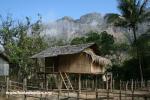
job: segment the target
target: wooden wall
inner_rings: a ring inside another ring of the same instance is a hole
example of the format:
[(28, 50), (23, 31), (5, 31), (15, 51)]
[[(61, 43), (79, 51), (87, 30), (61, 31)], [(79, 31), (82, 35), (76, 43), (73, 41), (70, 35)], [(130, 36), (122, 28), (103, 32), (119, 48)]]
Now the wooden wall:
[(59, 71), (73, 73), (90, 73), (91, 69), (90, 60), (88, 57), (86, 57), (84, 53), (81, 53), (72, 55), (60, 56), (59, 59)]
[(90, 63), (92, 62), (92, 59), (85, 53), (81, 53), (77, 54), (71, 55), (60, 56), (59, 59), (59, 71), (63, 72), (76, 73), (81, 73), (85, 74), (83, 73), (87, 74), (85, 73), (90, 74), (88, 73), (98, 74), (102, 73), (102, 69), (103, 71), (102, 66), (101, 68), (98, 64), (94, 64)]
[[(45, 69), (47, 73), (57, 72), (61, 71), (59, 72), (75, 73), (88, 74), (103, 74), (105, 72), (105, 68), (99, 65), (100, 64), (92, 63), (92, 59), (91, 56), (83, 52), (77, 54), (63, 55), (62, 55), (54, 57), (51, 57), (45, 58)], [(54, 67), (55, 68), (53, 72), (51, 67)]]
[(105, 72), (105, 68), (102, 66), (98, 64), (94, 63), (92, 64), (91, 65), (91, 73), (98, 74), (103, 74)]

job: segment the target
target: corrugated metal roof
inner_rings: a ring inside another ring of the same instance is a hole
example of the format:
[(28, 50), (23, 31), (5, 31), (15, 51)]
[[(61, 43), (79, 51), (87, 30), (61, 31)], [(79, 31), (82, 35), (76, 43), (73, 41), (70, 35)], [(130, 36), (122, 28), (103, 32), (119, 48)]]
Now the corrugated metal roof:
[(31, 58), (39, 58), (52, 57), (60, 55), (75, 54), (80, 52), (89, 47), (93, 46), (95, 43), (89, 43), (85, 44), (73, 45), (60, 46), (58, 46), (47, 48), (47, 49), (42, 51), (39, 53), (32, 56)]

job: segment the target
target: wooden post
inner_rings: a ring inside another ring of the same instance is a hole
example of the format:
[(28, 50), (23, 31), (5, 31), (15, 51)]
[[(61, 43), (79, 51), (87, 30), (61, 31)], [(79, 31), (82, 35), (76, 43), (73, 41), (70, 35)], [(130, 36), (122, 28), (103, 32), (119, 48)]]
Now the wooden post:
[(131, 85), (131, 89), (133, 92), (133, 80), (132, 78)]
[(126, 82), (125, 83), (125, 100), (126, 100), (127, 90), (128, 81)]
[(87, 91), (88, 87), (87, 86), (88, 86), (87, 83), (87, 76), (86, 78), (86, 100), (87, 98)]
[(106, 72), (106, 90), (108, 90), (108, 77)]
[(86, 90), (88, 88), (87, 85), (87, 76), (86, 79)]
[(96, 90), (96, 100), (98, 100), (98, 90)]
[(92, 89), (95, 90), (94, 78), (92, 81)]
[(46, 80), (46, 89), (48, 92), (48, 80)]
[(122, 81), (120, 79), (120, 97), (119, 95), (120, 99), (121, 100), (121, 94), (122, 96), (121, 91), (121, 85)]
[(113, 81), (112, 76), (112, 72), (111, 74), (110, 85), (110, 90), (112, 93), (112, 86), (113, 82), (111, 81)]
[(77, 100), (81, 99), (80, 98), (80, 91), (78, 89), (77, 94)]
[(127, 91), (128, 89), (128, 80), (126, 83), (126, 87), (125, 87)]
[(98, 100), (98, 94), (97, 83), (97, 75), (95, 76), (96, 80), (95, 83), (96, 87), (95, 85), (96, 91), (96, 100)]
[(58, 100), (60, 100), (60, 94), (61, 90), (58, 90)]
[(134, 100), (134, 89), (133, 84), (134, 86), (133, 80), (132, 78), (131, 88), (132, 94), (132, 100)]
[(27, 89), (27, 81), (26, 77), (23, 81), (23, 90), (26, 91)]
[(135, 79), (135, 84), (134, 88), (136, 91), (136, 87), (137, 83)]
[(79, 74), (78, 81), (78, 89), (80, 93), (81, 90), (81, 74)]
[(115, 88), (115, 80), (113, 78), (113, 91)]
[(59, 93), (61, 93), (62, 85), (62, 80), (60, 75), (59, 74), (58, 72), (57, 77), (57, 87), (59, 91)]
[[(26, 93), (27, 89), (27, 81), (26, 77), (23, 81), (23, 89)], [(24, 100), (28, 99), (26, 98), (26, 94), (24, 94)]]
[(109, 87), (107, 90), (107, 100), (109, 100)]
[[(9, 92), (9, 77), (7, 77), (6, 84), (6, 92)], [(6, 97), (8, 100), (9, 96), (8, 93)]]
[(77, 100), (79, 100), (80, 96), (81, 88), (81, 74), (79, 74), (78, 79), (78, 87), (77, 96)]

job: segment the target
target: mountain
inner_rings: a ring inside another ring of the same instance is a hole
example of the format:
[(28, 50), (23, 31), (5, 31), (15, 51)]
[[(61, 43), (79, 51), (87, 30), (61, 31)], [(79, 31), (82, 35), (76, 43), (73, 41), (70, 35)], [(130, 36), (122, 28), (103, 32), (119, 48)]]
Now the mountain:
[(77, 36), (81, 36), (85, 34), (90, 31), (95, 31), (99, 32), (106, 31), (110, 34), (111, 34), (117, 39), (115, 40), (121, 41), (126, 39), (126, 35), (125, 37), (124, 33), (128, 33), (126, 32), (128, 31), (122, 28), (117, 28), (113, 26), (108, 25), (104, 19), (104, 17), (99, 13), (93, 12), (95, 13), (89, 13), (82, 16), (78, 19), (73, 19), (72, 17), (66, 16), (57, 20), (53, 22), (49, 23), (43, 25), (43, 31), (44, 29), (43, 33), (46, 34), (51, 35), (49, 36), (54, 36), (61, 37), (66, 39), (70, 39)]

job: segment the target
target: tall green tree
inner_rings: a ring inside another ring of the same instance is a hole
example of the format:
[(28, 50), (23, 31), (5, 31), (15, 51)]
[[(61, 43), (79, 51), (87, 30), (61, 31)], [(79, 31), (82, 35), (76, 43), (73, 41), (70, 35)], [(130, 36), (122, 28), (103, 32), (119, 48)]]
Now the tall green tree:
[(41, 33), (42, 29), (42, 21), (40, 16), (39, 18), (36, 22), (32, 23), (28, 17), (26, 17), (26, 22), (14, 22), (11, 17), (9, 17), (5, 19), (7, 20), (2, 20), (0, 29), (1, 45), (4, 47), (5, 51), (5, 52), (8, 56), (10, 60), (10, 63), (13, 63), (13, 65), (11, 68), (10, 73), (12, 77), (13, 75), (16, 80), (16, 76), (18, 76), (18, 80), (20, 81), (24, 78), (30, 76), (33, 72), (33, 70), (31, 70), (35, 67), (33, 62), (30, 58), (32, 55), (38, 52), (39, 52), (47, 47), (47, 44), (44, 38)]
[(149, 0), (118, 0), (118, 8), (120, 12), (120, 14), (116, 14), (110, 13), (112, 14), (108, 14), (104, 17), (106, 18), (108, 23), (112, 23), (116, 26), (127, 28), (127, 29), (132, 30), (132, 32), (134, 39), (134, 43), (132, 44), (135, 44), (136, 49), (137, 53), (137, 57), (139, 60), (139, 66), (141, 81), (143, 81), (143, 74), (141, 64), (141, 59), (138, 48), (137, 43), (137, 31), (139, 27), (138, 25), (141, 23), (145, 22), (150, 20), (150, 12), (147, 10), (149, 5), (148, 6)]
[(1, 45), (5, 48), (6, 45), (14, 41), (14, 39), (16, 36), (17, 35), (15, 26), (14, 25), (14, 21), (11, 16), (12, 15), (8, 15), (5, 17), (0, 16), (0, 45)]
[(75, 44), (80, 44), (93, 42), (97, 44), (98, 45), (101, 52), (101, 55), (111, 54), (112, 49), (113, 51), (114, 41), (115, 41), (113, 36), (109, 34), (105, 31), (101, 32), (102, 33), (92, 31), (90, 32), (88, 32), (85, 36), (81, 37), (77, 37), (73, 39), (72, 39), (71, 43), (72, 45)]

